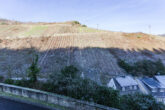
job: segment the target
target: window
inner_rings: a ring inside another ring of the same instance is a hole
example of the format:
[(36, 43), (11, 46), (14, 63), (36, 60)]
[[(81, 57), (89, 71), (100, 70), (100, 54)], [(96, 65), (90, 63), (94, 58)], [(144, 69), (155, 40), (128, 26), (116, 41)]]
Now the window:
[(160, 92), (165, 92), (164, 89), (160, 89)]
[(125, 87), (122, 87), (122, 91), (125, 91)]
[(138, 89), (137, 88), (137, 86), (134, 86), (134, 90)]
[(153, 87), (152, 92), (157, 92), (157, 90), (158, 89), (154, 88)]

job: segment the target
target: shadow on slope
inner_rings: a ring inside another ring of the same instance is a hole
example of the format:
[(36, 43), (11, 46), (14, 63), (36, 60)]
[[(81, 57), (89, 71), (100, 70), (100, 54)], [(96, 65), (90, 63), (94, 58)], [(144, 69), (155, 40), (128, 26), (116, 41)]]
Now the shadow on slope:
[(126, 74), (126, 72), (118, 66), (117, 61), (119, 59), (123, 59), (131, 63), (140, 60), (146, 59), (154, 61), (158, 59), (161, 59), (164, 64), (165, 60), (165, 50), (161, 49), (153, 49), (153, 51), (147, 50), (148, 49), (139, 50), (141, 49), (136, 50), (132, 49), (133, 50), (125, 50), (118, 48), (102, 48), (92, 47), (83, 48), (73, 47), (70, 47), (66, 48), (61, 48), (53, 49), (45, 51), (40, 51), (35, 48), (28, 48), (15, 50), (4, 48), (5, 49), (0, 49), (0, 75), (16, 77), (19, 77), (26, 76), (26, 71), (27, 69), (30, 65), (34, 56), (34, 54), (38, 54), (39, 56), (39, 62), (38, 62), (41, 69), (40, 77), (48, 77), (50, 74), (59, 72), (62, 68), (68, 65), (72, 65), (76, 66), (79, 70), (79, 74), (96, 81), (99, 83), (106, 83), (110, 78), (115, 76), (120, 75)]

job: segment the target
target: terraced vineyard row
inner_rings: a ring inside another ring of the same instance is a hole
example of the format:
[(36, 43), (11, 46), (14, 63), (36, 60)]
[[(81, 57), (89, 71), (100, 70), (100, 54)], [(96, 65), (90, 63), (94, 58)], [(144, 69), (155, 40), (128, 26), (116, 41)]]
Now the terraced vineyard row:
[[(80, 74), (85, 74), (85, 76), (93, 78), (91, 77), (95, 76), (94, 80), (98, 80), (99, 83), (100, 79), (99, 79), (102, 74), (107, 74), (108, 72), (109, 76), (112, 76), (122, 74), (123, 74), (123, 71), (118, 67), (117, 62), (114, 57), (109, 51), (107, 48), (105, 43), (99, 35), (97, 35), (93, 38), (94, 37), (90, 35), (86, 36), (79, 35), (81, 36), (65, 36), (51, 37), (41, 46), (40, 51), (43, 51), (43, 53), (41, 54), (39, 62), (41, 68), (42, 67), (48, 67), (45, 65), (50, 65), (51, 67), (50, 63), (56, 66), (53, 67), (55, 71), (57, 67), (60, 68), (61, 68), (65, 65), (74, 65), (80, 68), (81, 71)], [(59, 59), (61, 59), (62, 60), (58, 62)], [(54, 64), (52, 63), (50, 62), (54, 62)]]

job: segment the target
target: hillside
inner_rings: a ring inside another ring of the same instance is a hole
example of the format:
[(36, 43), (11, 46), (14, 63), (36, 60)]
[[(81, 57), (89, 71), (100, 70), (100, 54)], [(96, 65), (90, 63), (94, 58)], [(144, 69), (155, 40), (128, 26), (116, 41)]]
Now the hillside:
[(160, 36), (165, 36), (165, 34), (161, 34)]
[(74, 65), (79, 68), (80, 75), (84, 74), (84, 76), (94, 80), (100, 83), (104, 83), (109, 80), (113, 76), (126, 74), (126, 72), (118, 66), (117, 62), (119, 58), (131, 63), (139, 60), (146, 59), (154, 60), (161, 59), (165, 64), (165, 38), (146, 34), (142, 33), (126, 33), (106, 31), (89, 28), (81, 25), (74, 22), (66, 22), (64, 23), (32, 23), (10, 24), (11, 25), (3, 24), (0, 25), (0, 74), (7, 76), (22, 76), (26, 74), (26, 70), (31, 63), (33, 55), (36, 53), (39, 55), (39, 63), (41, 70), (41, 77), (48, 77), (49, 74), (56, 73), (60, 71), (60, 69), (67, 65)]
[(15, 25), (13, 24), (17, 25), (15, 24), (20, 24), (22, 23), (17, 21), (11, 20), (0, 18), (0, 25), (12, 25), (10, 24)]

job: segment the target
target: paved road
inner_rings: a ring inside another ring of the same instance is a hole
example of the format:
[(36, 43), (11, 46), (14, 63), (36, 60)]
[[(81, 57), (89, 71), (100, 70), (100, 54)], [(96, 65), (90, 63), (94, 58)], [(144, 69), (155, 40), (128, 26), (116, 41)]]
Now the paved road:
[(33, 105), (23, 103), (12, 100), (7, 99), (3, 98), (0, 97), (0, 110), (48, 110), (50, 109), (43, 108)]

